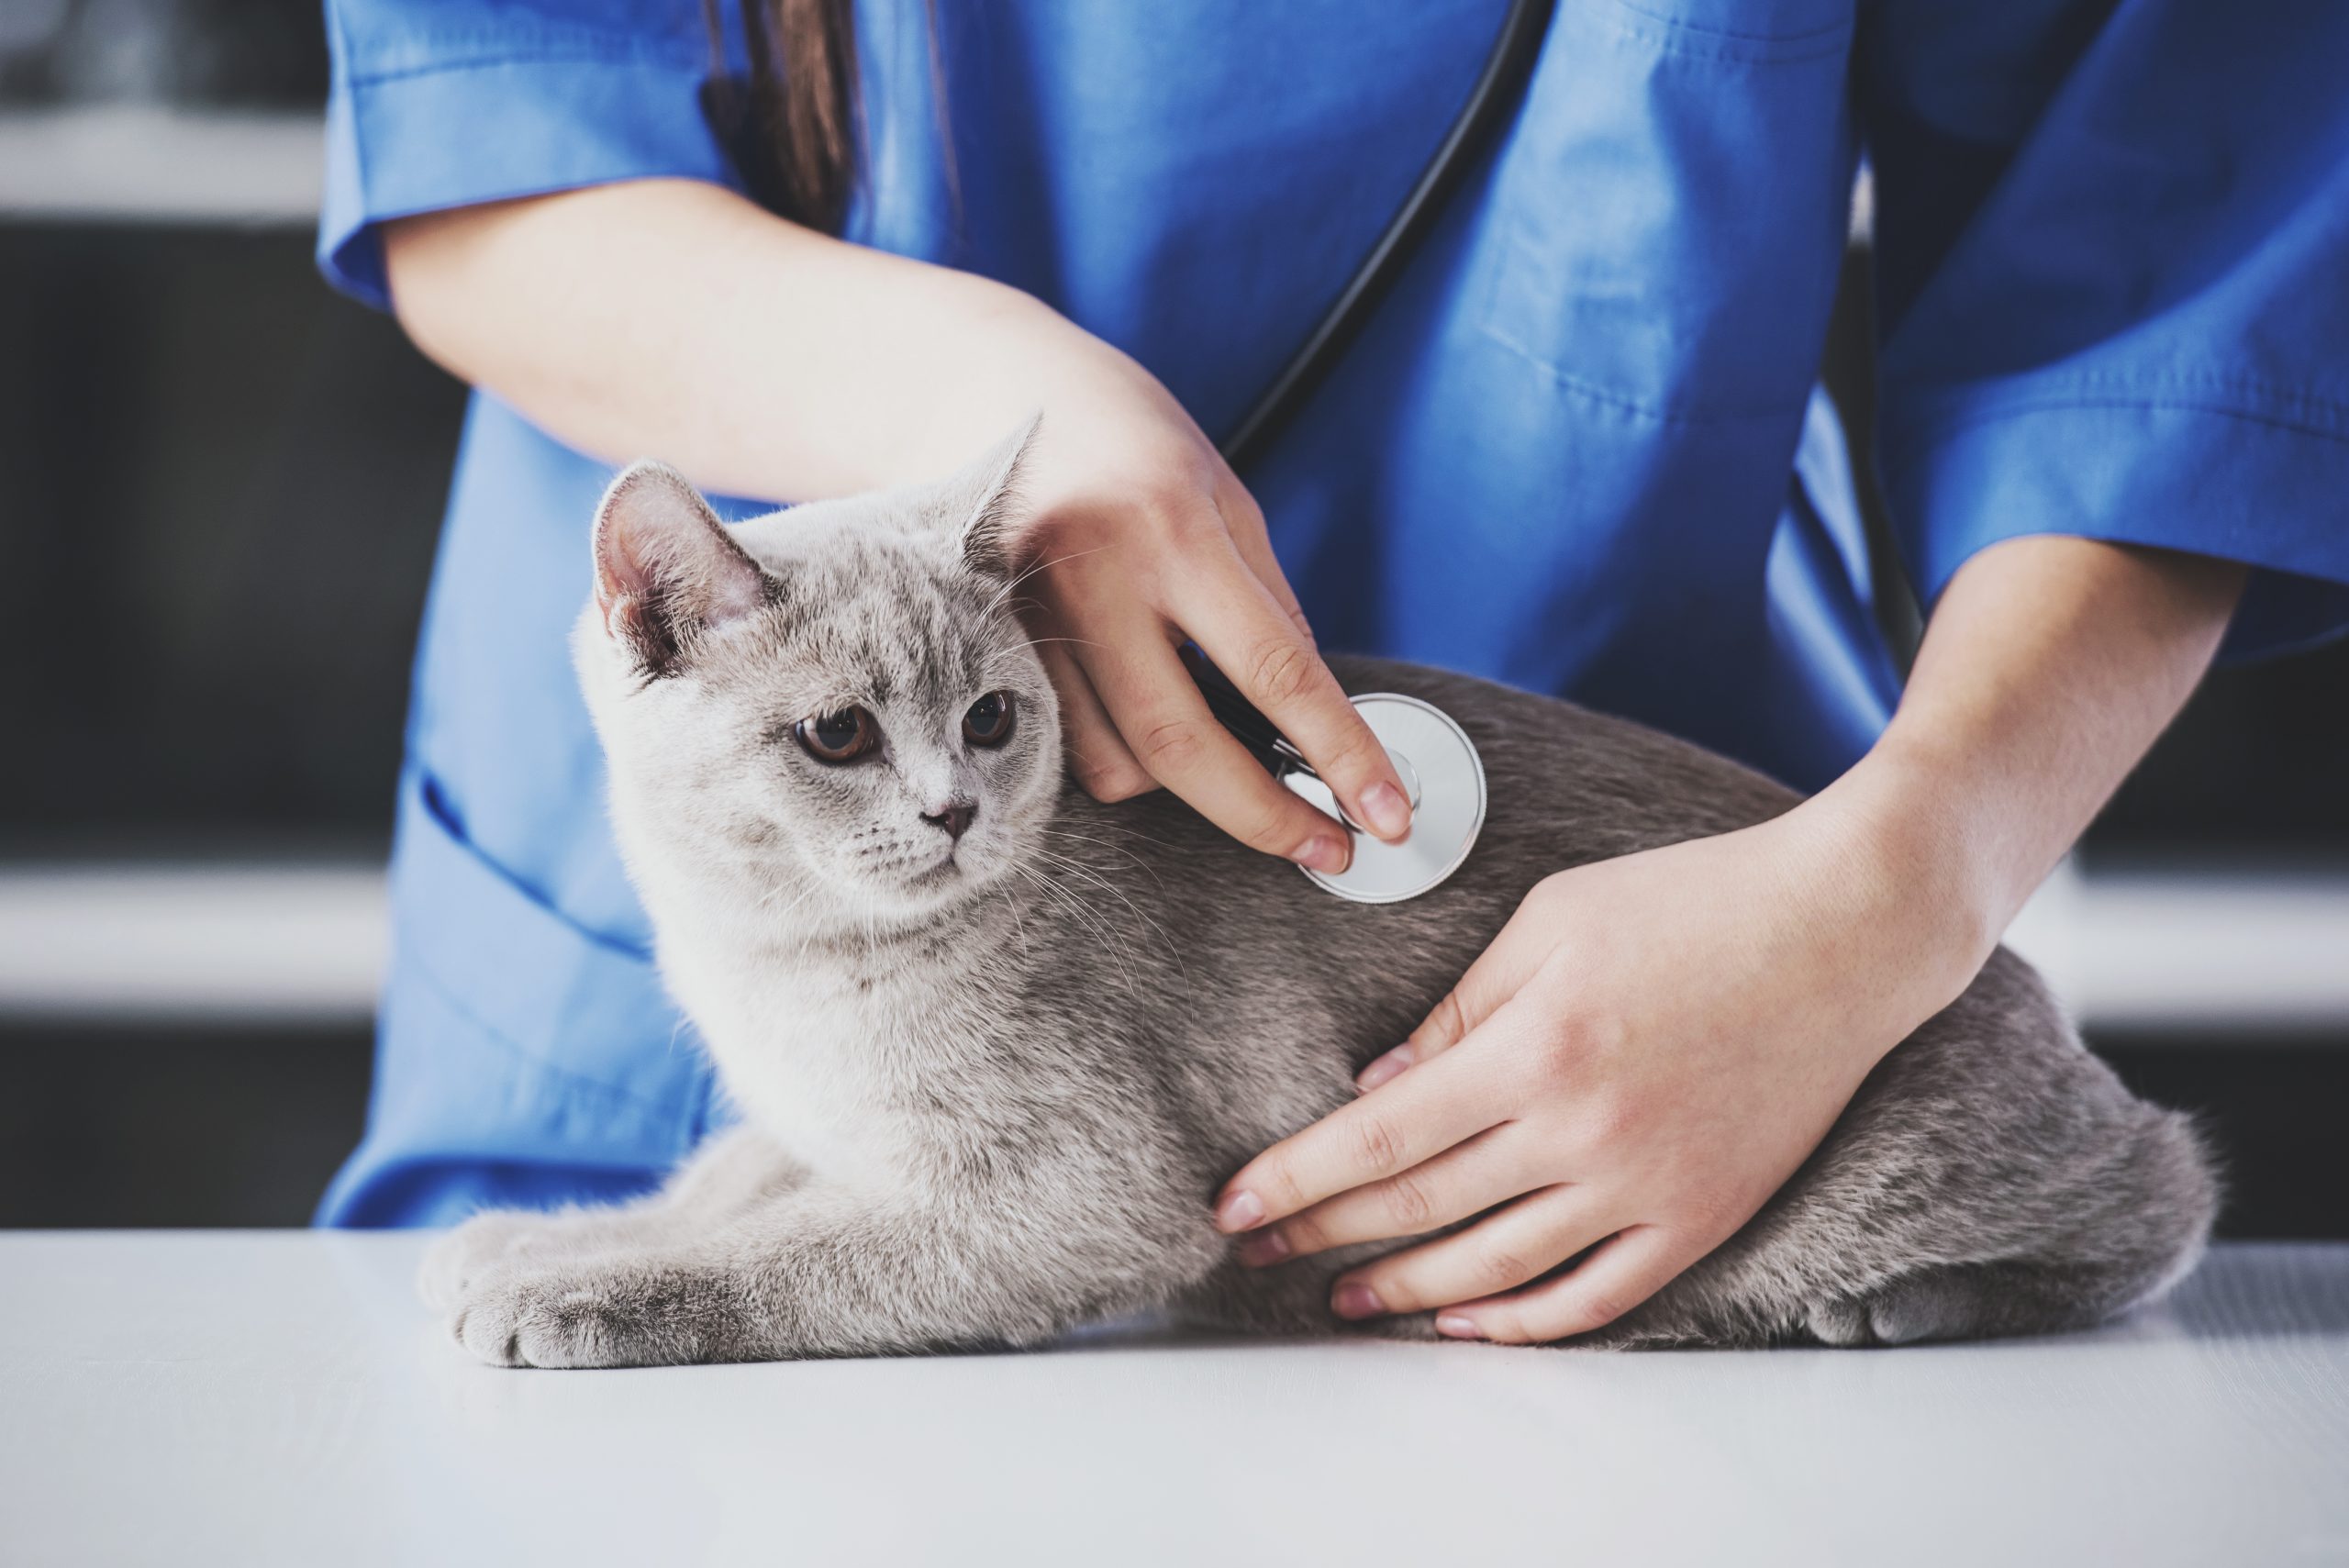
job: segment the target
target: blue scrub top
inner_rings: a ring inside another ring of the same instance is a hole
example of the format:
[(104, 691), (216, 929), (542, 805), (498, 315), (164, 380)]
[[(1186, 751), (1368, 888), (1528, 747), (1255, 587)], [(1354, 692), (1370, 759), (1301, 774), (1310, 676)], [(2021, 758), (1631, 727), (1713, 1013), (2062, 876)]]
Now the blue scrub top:
[[(1814, 788), (1855, 760), (1885, 722), (1898, 685), (1867, 604), (1870, 574), (1836, 421), (1813, 384), (1861, 158), (1874, 172), (1882, 472), (1909, 573), (1929, 599), (1973, 551), (2008, 536), (2058, 532), (2211, 553), (2256, 567), (2227, 651), (2250, 655), (2331, 636), (2349, 617), (2349, 8), (2330, 0), (2224, 8), (2200, 0), (1562, 0), (1520, 115), (1336, 376), (1249, 481), (1323, 639), (1479, 673), (1640, 717)], [(1212, 435), (1230, 428), (1355, 266), (1457, 109), (1498, 25), (1505, 0), (1168, 0), (1147, 6), (1027, 0), (937, 6), (935, 51), (920, 0), (861, 5), (869, 169), (849, 238), (999, 277), (1035, 294), (1152, 369)], [(395, 931), (368, 1133), (319, 1210), (334, 1225), (444, 1223), (479, 1206), (608, 1198), (648, 1187), (724, 1114), (704, 1057), (662, 989), (605, 821), (600, 757), (568, 666), (564, 635), (589, 587), (585, 527), (607, 472), (480, 395), (469, 417), (419, 651), (393, 872)], [(696, 0), (327, 0), (335, 69), (320, 262), (339, 288), (385, 305), (380, 221), (471, 203), (650, 175), (739, 183), (697, 106), (710, 55)]]

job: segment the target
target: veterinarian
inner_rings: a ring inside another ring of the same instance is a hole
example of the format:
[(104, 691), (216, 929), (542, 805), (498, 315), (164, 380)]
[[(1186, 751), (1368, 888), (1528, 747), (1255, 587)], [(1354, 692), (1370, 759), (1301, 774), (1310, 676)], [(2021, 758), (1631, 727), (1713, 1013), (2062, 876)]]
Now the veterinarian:
[[(369, 1130), (320, 1209), (332, 1225), (443, 1223), (482, 1205), (605, 1200), (644, 1190), (723, 1114), (647, 959), (647, 926), (617, 862), (564, 638), (588, 590), (584, 527), (614, 462), (656, 453), (750, 509), (949, 473), (1041, 406), (1024, 545), (1080, 783), (1104, 798), (1164, 786), (1266, 853), (1341, 865), (1346, 837), (1271, 782), (1209, 719), (1172, 651), (1195, 637), (1308, 751), (1355, 818), (1393, 838), (1408, 814), (1308, 635), (1550, 690), (1678, 732), (1818, 793), (1768, 825), (1553, 876), (1415, 1035), (1365, 1070), (1362, 1099), (1241, 1170), (1215, 1211), (1255, 1262), (1486, 1216), (1340, 1281), (1342, 1315), (1438, 1308), (1447, 1333), (1516, 1340), (1571, 1336), (1624, 1310), (1732, 1232), (1807, 1156), (1876, 1061), (1955, 992), (2211, 662), (2322, 639), (2349, 623), (2349, 9), (2320, 0), (2226, 9), (2193, 0), (1561, 0), (1519, 110), (1343, 365), (1261, 461), (1235, 474), (1215, 449), (1384, 226), (1478, 72), (1503, 0), (1175, 0), (1150, 6), (866, 0), (726, 0), (710, 17), (677, 0), (328, 0), (334, 67), (322, 266), (475, 385), (417, 661), (393, 877), (395, 930)], [(1873, 170), (1882, 477), (1929, 628), (1905, 687), (1879, 634), (1840, 422), (1814, 383), (1861, 160)]]

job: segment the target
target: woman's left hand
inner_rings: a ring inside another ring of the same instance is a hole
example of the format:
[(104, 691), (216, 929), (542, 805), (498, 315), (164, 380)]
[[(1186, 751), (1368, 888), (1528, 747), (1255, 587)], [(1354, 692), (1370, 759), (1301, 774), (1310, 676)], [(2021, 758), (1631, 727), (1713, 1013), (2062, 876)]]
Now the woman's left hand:
[[(1434, 1309), (1443, 1334), (1515, 1342), (1552, 1340), (1596, 1329), (1629, 1311), (1736, 1231), (1816, 1148), (1868, 1071), (1899, 1039), (1961, 991), (1987, 955), (1991, 940), (1920, 863), (1934, 857), (1830, 792), (1764, 825), (1565, 871), (1540, 883), (1483, 956), (1408, 1040), (1360, 1073), (1363, 1097), (1252, 1160), (1223, 1189), (1215, 1212), (1220, 1229), (1248, 1233), (1240, 1256), (1260, 1266), (1346, 1244), (1417, 1235), (1481, 1215), (1467, 1228), (1362, 1264), (1333, 1282), (1331, 1310), (1348, 1319)], [(1541, 1277), (1586, 1251), (1570, 1272)]]

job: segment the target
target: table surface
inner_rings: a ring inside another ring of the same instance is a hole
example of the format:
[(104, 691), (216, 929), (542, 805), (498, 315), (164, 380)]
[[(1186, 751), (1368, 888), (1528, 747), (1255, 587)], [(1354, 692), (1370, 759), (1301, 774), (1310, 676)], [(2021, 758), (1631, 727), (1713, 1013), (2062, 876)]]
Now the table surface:
[(618, 1372), (507, 1371), (472, 1363), (410, 1293), (419, 1237), (288, 1232), (0, 1233), (0, 1562), (13, 1563), (733, 1562), (1857, 1562), (2349, 1563), (2349, 1245), (2221, 1247), (2168, 1305), (2098, 1333), (2042, 1340), (1893, 1350), (1623, 1354), (1351, 1341), (1276, 1344), (1119, 1328), (1031, 1353)]

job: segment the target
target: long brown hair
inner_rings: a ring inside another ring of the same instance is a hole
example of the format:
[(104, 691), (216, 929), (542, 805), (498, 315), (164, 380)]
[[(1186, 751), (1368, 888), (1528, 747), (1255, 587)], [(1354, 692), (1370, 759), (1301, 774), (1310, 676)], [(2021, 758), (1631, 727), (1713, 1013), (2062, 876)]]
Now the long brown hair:
[(830, 234), (839, 232), (857, 175), (861, 128), (853, 0), (740, 0), (750, 72), (747, 81), (726, 75), (721, 0), (702, 0), (713, 51), (713, 77), (705, 91), (705, 107), (754, 197), (784, 217)]

